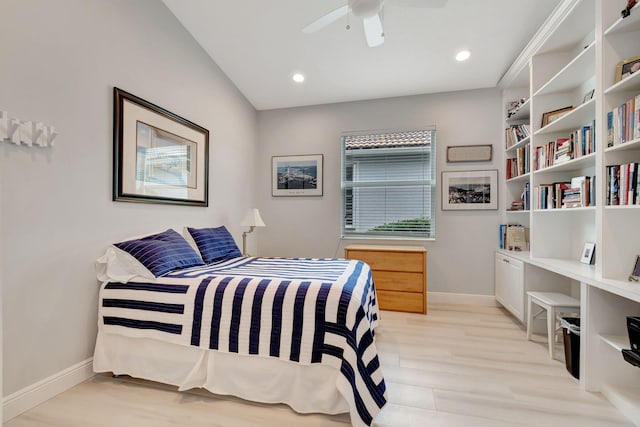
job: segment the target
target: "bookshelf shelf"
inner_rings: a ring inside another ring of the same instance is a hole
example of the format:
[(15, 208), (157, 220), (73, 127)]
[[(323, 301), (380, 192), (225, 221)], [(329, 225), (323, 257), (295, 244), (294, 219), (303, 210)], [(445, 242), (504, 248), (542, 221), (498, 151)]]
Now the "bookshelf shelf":
[(534, 174), (539, 175), (552, 172), (567, 171), (577, 171), (583, 168), (594, 165), (595, 155), (597, 153), (592, 153), (587, 155), (558, 164), (553, 165), (548, 167), (539, 169), (534, 171)]
[(635, 73), (630, 76), (612, 85), (605, 90), (604, 93), (606, 95), (617, 93), (621, 93), (626, 92), (640, 90), (640, 73)]
[(529, 180), (530, 174), (531, 173), (525, 173), (527, 174), (520, 175), (507, 180), (506, 182), (509, 183), (523, 183)]
[(605, 150), (606, 153), (629, 150), (640, 150), (640, 138), (621, 144), (615, 145), (611, 147), (607, 147)]
[(525, 100), (525, 101), (520, 107), (515, 114), (505, 120), (508, 124), (512, 124), (523, 121), (529, 121), (531, 102), (530, 104), (530, 98)]
[(527, 214), (531, 211), (530, 210), (526, 210), (522, 209), (520, 210), (506, 209), (506, 212), (512, 214)]
[(589, 206), (585, 207), (563, 208), (540, 209), (534, 209), (534, 212), (538, 213), (542, 213), (573, 212), (595, 211), (596, 207), (594, 206)]
[(528, 136), (523, 139), (515, 144), (514, 144), (506, 149), (507, 152), (513, 152), (518, 148), (524, 147), (526, 144), (530, 142), (530, 136)]
[(610, 210), (614, 211), (619, 210), (640, 210), (640, 205), (607, 205), (603, 208), (606, 210)]
[(640, 30), (640, 3), (631, 9), (631, 15), (625, 18), (620, 17), (609, 27), (605, 30), (604, 34), (607, 36), (624, 32), (632, 31), (636, 31)]
[(577, 107), (573, 110), (562, 117), (534, 132), (534, 136), (564, 132), (569, 132), (582, 126), (592, 121), (595, 116), (595, 99), (591, 99)]
[(613, 335), (607, 334), (603, 334), (599, 337), (604, 343), (614, 348), (615, 350), (619, 351), (630, 348), (628, 336)]
[(543, 86), (533, 96), (539, 96), (562, 92), (566, 92), (579, 87), (582, 83), (595, 75), (595, 40), (588, 46)]

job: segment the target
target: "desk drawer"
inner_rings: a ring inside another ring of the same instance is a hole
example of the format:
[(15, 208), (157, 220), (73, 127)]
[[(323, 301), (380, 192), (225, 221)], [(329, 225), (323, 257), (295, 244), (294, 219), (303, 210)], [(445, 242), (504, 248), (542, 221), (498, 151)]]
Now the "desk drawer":
[(377, 290), (406, 291), (424, 293), (424, 277), (422, 273), (404, 272), (376, 271), (372, 272), (375, 285)]
[(388, 310), (419, 313), (424, 313), (424, 293), (403, 292), (393, 291), (377, 290), (377, 294), (378, 304), (381, 310)]
[(376, 251), (354, 250), (349, 250), (347, 256), (351, 259), (361, 260), (369, 264), (372, 270), (402, 271), (405, 272), (423, 272), (424, 266), (424, 254), (414, 252)]

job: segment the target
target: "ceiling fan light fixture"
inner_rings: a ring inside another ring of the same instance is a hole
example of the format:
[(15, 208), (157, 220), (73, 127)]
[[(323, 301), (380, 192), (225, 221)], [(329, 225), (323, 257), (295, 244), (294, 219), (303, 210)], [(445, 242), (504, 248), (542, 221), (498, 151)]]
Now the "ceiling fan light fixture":
[(381, 9), (383, 3), (379, 0), (350, 0), (348, 3), (353, 14), (355, 16), (363, 18), (369, 18), (377, 14)]
[(304, 82), (305, 78), (305, 76), (301, 73), (294, 73), (292, 76), (292, 80), (297, 83), (301, 83)]
[(461, 50), (456, 54), (455, 59), (460, 62), (466, 61), (466, 60), (470, 58), (471, 54), (472, 53), (468, 50)]

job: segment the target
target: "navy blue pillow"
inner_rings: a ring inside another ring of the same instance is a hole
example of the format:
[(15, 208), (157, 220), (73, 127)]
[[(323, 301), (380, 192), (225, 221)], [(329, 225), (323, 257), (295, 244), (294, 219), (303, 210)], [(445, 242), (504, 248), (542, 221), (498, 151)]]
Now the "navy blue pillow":
[(237, 257), (241, 257), (242, 255), (233, 238), (228, 231), (225, 226), (214, 228), (208, 228), (198, 229), (187, 227), (188, 231), (197, 245), (203, 260), (208, 264), (227, 259)]
[(134, 257), (148, 269), (155, 277), (159, 277), (171, 271), (205, 264), (195, 251), (183, 237), (174, 230), (170, 229), (161, 233), (144, 237), (139, 239), (122, 242), (113, 245), (126, 252)]

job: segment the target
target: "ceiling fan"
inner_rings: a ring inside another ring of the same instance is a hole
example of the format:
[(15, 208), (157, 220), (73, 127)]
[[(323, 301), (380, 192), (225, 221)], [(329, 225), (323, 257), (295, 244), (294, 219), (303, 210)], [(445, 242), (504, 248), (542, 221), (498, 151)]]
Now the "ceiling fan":
[(423, 8), (439, 8), (444, 6), (448, 0), (347, 0), (347, 4), (328, 13), (318, 19), (301, 30), (305, 33), (313, 33), (336, 21), (342, 17), (346, 16), (350, 13), (356, 17), (362, 19), (364, 27), (365, 34), (369, 47), (373, 47), (381, 45), (384, 41), (384, 33), (382, 24), (381, 15), (383, 8), (386, 4), (406, 7)]

